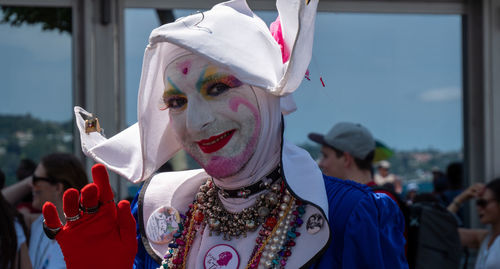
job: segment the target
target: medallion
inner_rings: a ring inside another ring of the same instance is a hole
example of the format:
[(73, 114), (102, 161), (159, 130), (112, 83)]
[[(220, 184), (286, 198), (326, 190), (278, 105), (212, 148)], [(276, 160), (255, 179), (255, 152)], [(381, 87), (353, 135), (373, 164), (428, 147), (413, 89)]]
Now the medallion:
[(238, 254), (236, 250), (231, 246), (224, 244), (219, 244), (209, 249), (204, 259), (204, 269), (217, 269), (221, 268), (228, 269), (236, 269), (239, 267), (240, 259)]
[(324, 224), (324, 220), (321, 214), (316, 213), (316, 214), (311, 215), (308, 219), (306, 225), (307, 232), (311, 234), (315, 234), (320, 231)]
[(147, 222), (146, 229), (146, 234), (149, 240), (154, 243), (161, 244), (165, 244), (171, 241), (173, 237), (173, 233), (177, 231), (178, 227), (181, 220), (178, 212), (175, 208), (168, 206), (163, 206), (154, 211), (149, 218)]

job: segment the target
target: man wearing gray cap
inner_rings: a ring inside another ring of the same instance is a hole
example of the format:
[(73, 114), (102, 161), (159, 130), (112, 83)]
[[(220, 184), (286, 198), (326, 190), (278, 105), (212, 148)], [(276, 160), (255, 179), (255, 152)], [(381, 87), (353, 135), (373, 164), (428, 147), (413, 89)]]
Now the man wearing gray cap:
[(371, 171), (375, 148), (375, 141), (369, 130), (359, 124), (347, 122), (340, 122), (333, 126), (327, 134), (323, 135), (315, 133), (308, 134), (309, 139), (322, 145), (321, 152), (322, 156), (319, 162), (319, 166), (324, 174), (328, 176), (343, 179), (349, 179), (362, 184), (368, 184), (373, 181)]
[[(370, 246), (366, 243), (356, 244), (356, 247), (348, 250), (344, 249), (344, 256), (355, 255), (366, 252), (366, 248), (373, 252), (372, 260), (382, 259), (386, 268), (408, 268), (405, 257), (404, 218), (395, 201), (395, 196), (390, 198), (384, 194), (374, 193), (369, 186), (374, 185), (371, 171), (375, 148), (375, 142), (370, 132), (360, 124), (341, 122), (332, 127), (330, 131), (325, 135), (313, 133), (308, 134), (309, 139), (322, 145), (321, 151), (322, 156), (318, 164), (324, 175), (324, 180), (329, 202), (329, 218), (339, 221), (345, 217), (335, 197), (344, 197), (344, 193), (338, 191), (340, 185), (349, 187), (350, 191), (358, 193), (358, 198), (343, 202), (349, 203), (355, 208), (360, 207), (365, 201), (371, 201), (375, 203), (365, 208), (377, 220), (372, 223), (377, 232), (369, 234), (365, 231), (357, 230), (351, 222), (364, 221), (352, 215), (347, 218), (351, 220), (344, 230), (339, 231), (334, 224), (331, 232), (338, 237), (346, 237), (342, 240), (353, 240), (345, 235), (354, 234), (364, 234), (365, 242), (371, 242)], [(333, 255), (338, 251), (337, 242), (333, 242), (327, 252)], [(373, 242), (374, 238), (370, 237), (375, 234), (378, 242)], [(345, 253), (351, 251), (356, 254)], [(355, 268), (347, 266), (341, 268)], [(366, 264), (366, 268), (372, 267)]]

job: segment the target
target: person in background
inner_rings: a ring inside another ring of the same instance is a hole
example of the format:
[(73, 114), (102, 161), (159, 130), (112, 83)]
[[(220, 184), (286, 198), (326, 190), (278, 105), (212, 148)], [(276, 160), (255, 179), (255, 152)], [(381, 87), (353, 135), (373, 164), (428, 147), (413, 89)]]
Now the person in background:
[(476, 204), (480, 222), (485, 225), (489, 225), (489, 229), (473, 229), (459, 228), (460, 240), (463, 246), (471, 248), (479, 248), (475, 266), (475, 269), (493, 269), (500, 268), (500, 189), (500, 178), (497, 178), (485, 185), (478, 183), (471, 186), (455, 197), (451, 204), (448, 206), (448, 210), (453, 213), (457, 213), (463, 203), (471, 199), (476, 198)]
[[(0, 192), (0, 216), (2, 216), (0, 220), (0, 269), (16, 268), (25, 269), (31, 269), (32, 267), (29, 257), (27, 243), (26, 244), (27, 233), (22, 216), (6, 201)], [(5, 179), (0, 177), (0, 184), (4, 184)], [(0, 171), (0, 176), (4, 174)]]
[[(404, 220), (402, 212), (398, 207), (397, 194), (379, 188), (373, 189), (378, 193), (373, 193), (371, 187), (375, 186), (371, 171), (375, 148), (375, 141), (369, 130), (359, 124), (347, 122), (342, 122), (333, 126), (326, 135), (311, 133), (308, 136), (311, 140), (322, 145), (321, 150), (322, 156), (318, 164), (324, 175), (327, 188), (328, 196), (343, 195), (338, 192), (328, 192), (330, 186), (337, 185), (340, 178), (344, 182), (353, 181), (360, 184), (352, 184), (352, 188), (365, 193), (359, 196), (359, 201), (352, 201), (354, 207), (364, 199), (375, 199), (377, 206), (370, 212), (378, 217), (378, 223), (374, 223), (379, 231), (376, 238), (369, 238), (370, 234), (366, 234), (365, 241), (371, 241), (370, 245), (366, 244), (361, 244), (348, 250), (354, 253), (344, 252), (344, 256), (349, 255), (355, 256), (367, 250), (376, 255), (381, 255), (385, 264), (385, 268), (403, 268), (407, 267), (405, 255), (405, 240), (404, 235), (405, 231)], [(342, 240), (350, 240), (349, 233), (356, 233), (354, 228), (346, 228), (343, 232), (336, 231), (334, 222), (333, 235), (345, 235), (337, 242), (333, 242), (331, 247), (327, 252), (339, 252), (336, 248)], [(338, 220), (345, 218), (333, 203), (329, 203), (330, 219)], [(346, 263), (335, 265), (342, 268), (355, 268)], [(381, 257), (373, 257), (374, 262)]]
[[(374, 188), (377, 184), (373, 179), (372, 168), (372, 164), (375, 153), (375, 141), (369, 130), (362, 125), (348, 122), (342, 122), (333, 126), (326, 135), (311, 133), (308, 135), (309, 139), (321, 145), (321, 157), (318, 164), (323, 173), (327, 176), (342, 179), (348, 179)], [(377, 188), (376, 192), (387, 194), (392, 199), (397, 202), (397, 198), (394, 194), (392, 187), (391, 192), (381, 188)]]
[[(82, 164), (74, 155), (66, 153), (53, 153), (43, 157), (32, 176), (6, 188), (2, 191), (12, 204), (14, 204), (31, 191), (33, 194), (33, 201), (32, 206), (41, 212), (42, 207), (45, 202), (52, 202), (56, 207), (59, 213), (63, 216), (63, 195), (64, 191), (70, 188), (81, 189), (88, 183), (87, 176)], [(43, 219), (42, 215), (25, 214), (24, 218), (30, 230), (29, 256), (34, 269), (47, 269), (66, 268), (63, 256), (59, 246), (55, 240), (50, 240), (45, 234), (43, 230)]]
[(415, 199), (415, 198), (418, 194), (419, 188), (418, 184), (414, 182), (412, 182), (407, 185), (407, 186), (405, 199), (407, 204), (410, 205), (414, 203)]
[(374, 176), (374, 179), (375, 183), (379, 186), (383, 186), (387, 188), (390, 188), (395, 189), (396, 182), (397, 178), (394, 174), (390, 173), (390, 167), (391, 167), (390, 163), (386, 160), (381, 160), (381, 161), (377, 163), (377, 172)]
[[(34, 172), (37, 166), (33, 160), (25, 158), (20, 160), (19, 164), (16, 170), (16, 177), (18, 182), (26, 178), (31, 176)], [(32, 207), (33, 196), (31, 192), (28, 192), (15, 206), (17, 210), (24, 214), (26, 213), (33, 214), (39, 214), (42, 212)]]
[[(442, 196), (445, 206), (449, 206), (452, 201), (461, 193), (464, 191), (463, 184), (463, 164), (460, 162), (452, 162), (447, 166), (446, 170), (447, 188), (442, 194)], [(465, 211), (462, 207), (456, 214), (461, 226), (464, 222)]]

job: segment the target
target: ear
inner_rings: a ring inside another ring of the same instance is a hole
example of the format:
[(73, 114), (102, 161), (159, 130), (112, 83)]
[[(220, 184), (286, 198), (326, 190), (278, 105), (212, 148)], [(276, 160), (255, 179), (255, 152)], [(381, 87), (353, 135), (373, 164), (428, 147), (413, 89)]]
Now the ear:
[(353, 165), (354, 161), (354, 159), (352, 155), (346, 152), (345, 151), (343, 156), (344, 158), (344, 166), (345, 168), (349, 168)]

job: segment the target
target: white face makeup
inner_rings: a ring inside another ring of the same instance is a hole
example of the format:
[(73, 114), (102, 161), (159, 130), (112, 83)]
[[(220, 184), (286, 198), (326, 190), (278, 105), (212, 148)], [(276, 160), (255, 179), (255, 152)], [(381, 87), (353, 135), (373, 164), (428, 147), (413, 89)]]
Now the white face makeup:
[(243, 84), (227, 70), (213, 65), (207, 60), (195, 55), (186, 55), (175, 60), (167, 66), (165, 74), (165, 88), (163, 96), (164, 109), (168, 108), (170, 118), (177, 137), (187, 152), (212, 176), (220, 179), (234, 175), (243, 168), (254, 153), (260, 133), (261, 125), (261, 119), (256, 97), (254, 91), (249, 85)]

